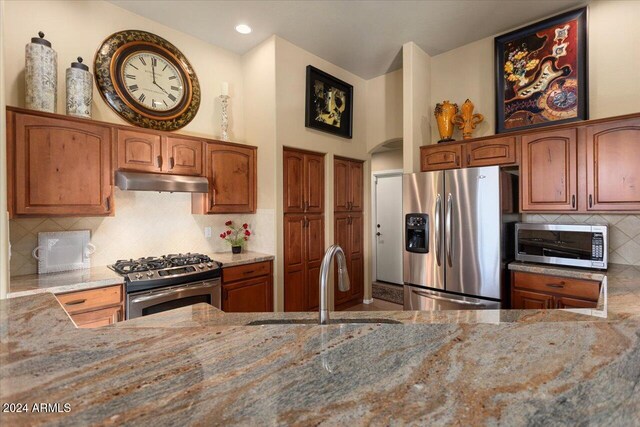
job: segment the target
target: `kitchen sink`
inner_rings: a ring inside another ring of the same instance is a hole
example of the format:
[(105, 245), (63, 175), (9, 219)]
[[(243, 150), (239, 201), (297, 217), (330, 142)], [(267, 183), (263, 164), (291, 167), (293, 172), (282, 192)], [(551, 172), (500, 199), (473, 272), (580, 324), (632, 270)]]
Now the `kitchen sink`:
[[(256, 320), (248, 323), (247, 326), (274, 325), (305, 324), (308, 325), (316, 325), (319, 323), (317, 319), (266, 319), (262, 320)], [(379, 318), (364, 318), (360, 319), (331, 319), (328, 324), (374, 324), (378, 323), (383, 324), (401, 324), (401, 322), (394, 320)]]

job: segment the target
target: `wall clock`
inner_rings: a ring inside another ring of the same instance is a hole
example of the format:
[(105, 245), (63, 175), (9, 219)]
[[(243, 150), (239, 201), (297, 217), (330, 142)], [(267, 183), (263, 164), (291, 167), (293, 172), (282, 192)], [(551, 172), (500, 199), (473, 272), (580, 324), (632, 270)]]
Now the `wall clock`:
[(174, 130), (184, 127), (195, 117), (200, 103), (200, 87), (195, 71), (184, 55), (168, 41), (152, 33), (135, 30), (116, 32), (103, 41), (95, 56), (94, 66), (96, 81), (100, 94), (110, 107), (126, 120), (137, 126), (161, 130)]

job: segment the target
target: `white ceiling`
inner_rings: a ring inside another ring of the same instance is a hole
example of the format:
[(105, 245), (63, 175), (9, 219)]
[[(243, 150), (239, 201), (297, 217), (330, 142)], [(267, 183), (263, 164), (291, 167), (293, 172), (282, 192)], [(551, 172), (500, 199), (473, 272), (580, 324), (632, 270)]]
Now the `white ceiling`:
[[(412, 40), (431, 56), (439, 54), (479, 39), (507, 30), (584, 3), (586, 0), (439, 0), (417, 1), (266, 1), (126, 0), (109, 0), (114, 4), (238, 54), (243, 54), (273, 34), (280, 36), (322, 58), (367, 79), (401, 68), (401, 45)], [(235, 25), (245, 22), (254, 29), (248, 36), (236, 33)]]

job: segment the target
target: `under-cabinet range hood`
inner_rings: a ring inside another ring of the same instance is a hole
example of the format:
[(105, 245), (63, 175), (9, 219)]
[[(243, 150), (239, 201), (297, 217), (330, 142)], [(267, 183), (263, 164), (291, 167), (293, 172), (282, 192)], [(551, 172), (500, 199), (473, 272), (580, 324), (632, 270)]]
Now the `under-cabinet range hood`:
[(121, 190), (140, 191), (177, 192), (204, 193), (208, 193), (208, 178), (184, 175), (167, 175), (150, 173), (115, 171), (115, 183)]

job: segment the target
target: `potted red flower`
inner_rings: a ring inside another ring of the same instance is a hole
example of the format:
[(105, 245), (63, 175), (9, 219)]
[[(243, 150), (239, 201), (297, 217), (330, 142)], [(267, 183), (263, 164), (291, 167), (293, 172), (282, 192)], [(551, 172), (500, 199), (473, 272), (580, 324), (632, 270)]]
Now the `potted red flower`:
[(251, 232), (247, 223), (243, 223), (242, 225), (238, 226), (234, 225), (233, 221), (230, 220), (224, 223), (227, 228), (224, 232), (220, 234), (220, 238), (221, 238), (230, 244), (232, 249), (232, 253), (237, 254), (241, 253), (242, 249), (244, 245), (249, 239)]

